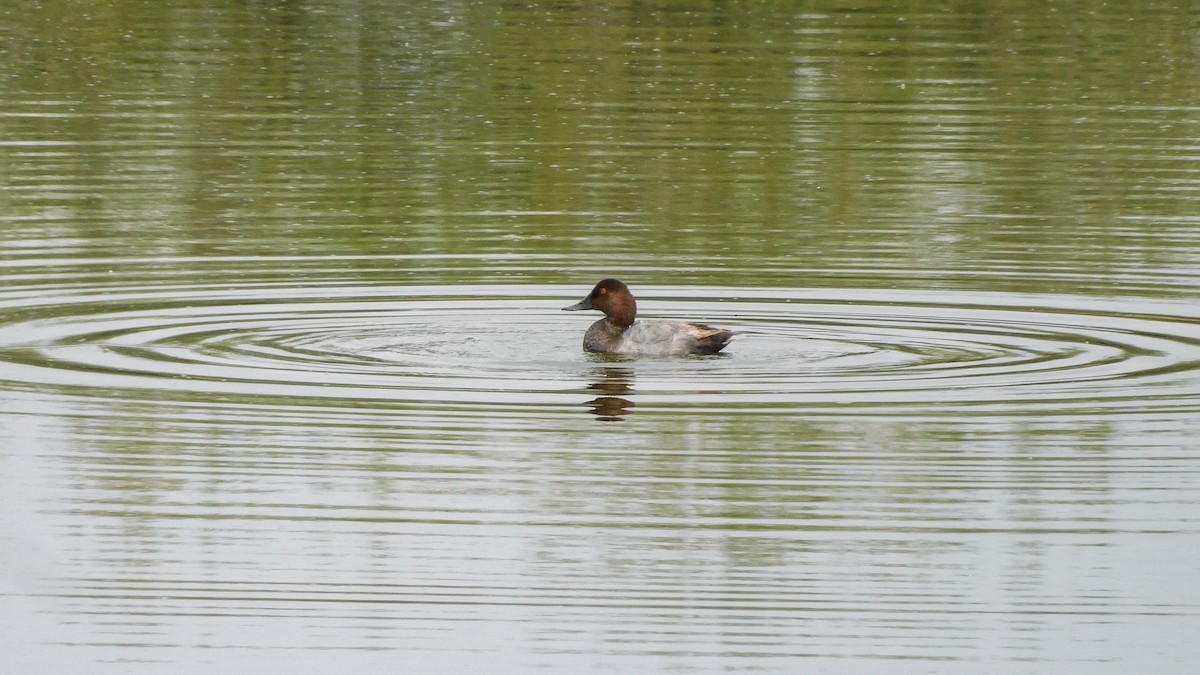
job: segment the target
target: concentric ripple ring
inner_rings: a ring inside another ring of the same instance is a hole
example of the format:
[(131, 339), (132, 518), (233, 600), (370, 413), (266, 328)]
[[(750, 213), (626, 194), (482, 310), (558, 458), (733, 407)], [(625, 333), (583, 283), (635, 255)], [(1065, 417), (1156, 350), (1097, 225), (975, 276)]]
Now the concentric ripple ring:
[(1200, 408), (1200, 319), (1195, 308), (1181, 302), (1113, 300), (1076, 296), (897, 292), (862, 290), (643, 287), (638, 294), (647, 317), (695, 319), (744, 331), (747, 335), (718, 358), (615, 360), (584, 354), (578, 342), (588, 322), (557, 310), (578, 291), (558, 286), (508, 285), (307, 288), (282, 284), (247, 287), (107, 289), (102, 293), (8, 297), (0, 308), (0, 375), (9, 387), (65, 387), (129, 392), (153, 390), (234, 395), (449, 402), (490, 405), (575, 406), (595, 393), (592, 385), (618, 374), (622, 395), (637, 400), (639, 407), (759, 410), (766, 412), (881, 412), (895, 414), (965, 406), (981, 412), (1016, 405), (1039, 413)]

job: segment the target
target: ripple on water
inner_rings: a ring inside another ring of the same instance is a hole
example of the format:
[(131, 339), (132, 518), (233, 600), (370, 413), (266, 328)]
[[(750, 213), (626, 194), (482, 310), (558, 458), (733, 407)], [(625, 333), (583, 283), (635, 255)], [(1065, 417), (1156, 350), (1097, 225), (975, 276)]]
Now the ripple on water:
[(721, 356), (678, 359), (610, 359), (582, 353), (578, 342), (589, 321), (558, 311), (578, 290), (539, 285), (492, 285), (323, 288), (319, 297), (306, 287), (263, 285), (238, 288), (106, 288), (103, 292), (10, 296), (6, 304), (21, 317), (0, 327), (0, 346), (11, 386), (101, 388), (106, 392), (169, 391), (190, 395), (316, 397), (327, 401), (364, 400), (574, 409), (591, 400), (616, 418), (635, 401), (641, 410), (686, 408), (899, 414), (963, 408), (979, 411), (1071, 412), (1194, 408), (1200, 400), (1200, 332), (1195, 309), (1183, 303), (1066, 296), (862, 290), (640, 287), (643, 308), (649, 316), (700, 319), (747, 333)]

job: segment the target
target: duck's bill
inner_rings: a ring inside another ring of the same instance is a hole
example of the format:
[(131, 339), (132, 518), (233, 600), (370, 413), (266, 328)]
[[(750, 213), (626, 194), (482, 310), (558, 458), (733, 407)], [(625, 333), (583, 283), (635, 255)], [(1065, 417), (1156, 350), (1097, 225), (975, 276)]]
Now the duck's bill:
[(573, 305), (562, 308), (562, 311), (569, 311), (588, 310), (593, 308), (590, 297), (590, 296)]

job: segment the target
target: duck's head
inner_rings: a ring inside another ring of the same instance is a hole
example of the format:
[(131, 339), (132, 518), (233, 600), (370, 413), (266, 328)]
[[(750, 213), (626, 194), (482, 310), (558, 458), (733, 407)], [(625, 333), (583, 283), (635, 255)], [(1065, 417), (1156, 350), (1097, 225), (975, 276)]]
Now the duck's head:
[(612, 278), (606, 278), (597, 283), (588, 296), (576, 304), (563, 308), (564, 311), (593, 310), (602, 311), (611, 322), (621, 326), (628, 326), (633, 324), (636, 316), (636, 301), (626, 285), (619, 280)]

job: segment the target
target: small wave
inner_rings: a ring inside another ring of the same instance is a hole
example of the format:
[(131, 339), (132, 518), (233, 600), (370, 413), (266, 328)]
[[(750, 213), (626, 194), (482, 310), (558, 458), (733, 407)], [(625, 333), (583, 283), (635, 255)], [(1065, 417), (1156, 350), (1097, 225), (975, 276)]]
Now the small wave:
[(372, 399), (404, 401), (576, 407), (605, 388), (644, 409), (702, 407), (708, 410), (909, 413), (964, 408), (979, 411), (1068, 412), (1195, 408), (1200, 401), (1200, 335), (1195, 309), (1180, 302), (1114, 300), (1068, 296), (854, 290), (647, 287), (640, 290), (644, 308), (662, 318), (695, 318), (748, 333), (722, 357), (607, 361), (581, 352), (579, 341), (587, 323), (557, 310), (575, 290), (543, 285), (418, 286), (414, 287), (344, 286), (324, 290), (319, 298), (303, 287), (262, 285), (239, 288), (117, 289), (19, 299), (20, 317), (0, 327), (0, 358), (7, 362), (5, 378), (17, 385), (117, 391), (186, 391), (191, 394), (317, 397), (330, 401)]

